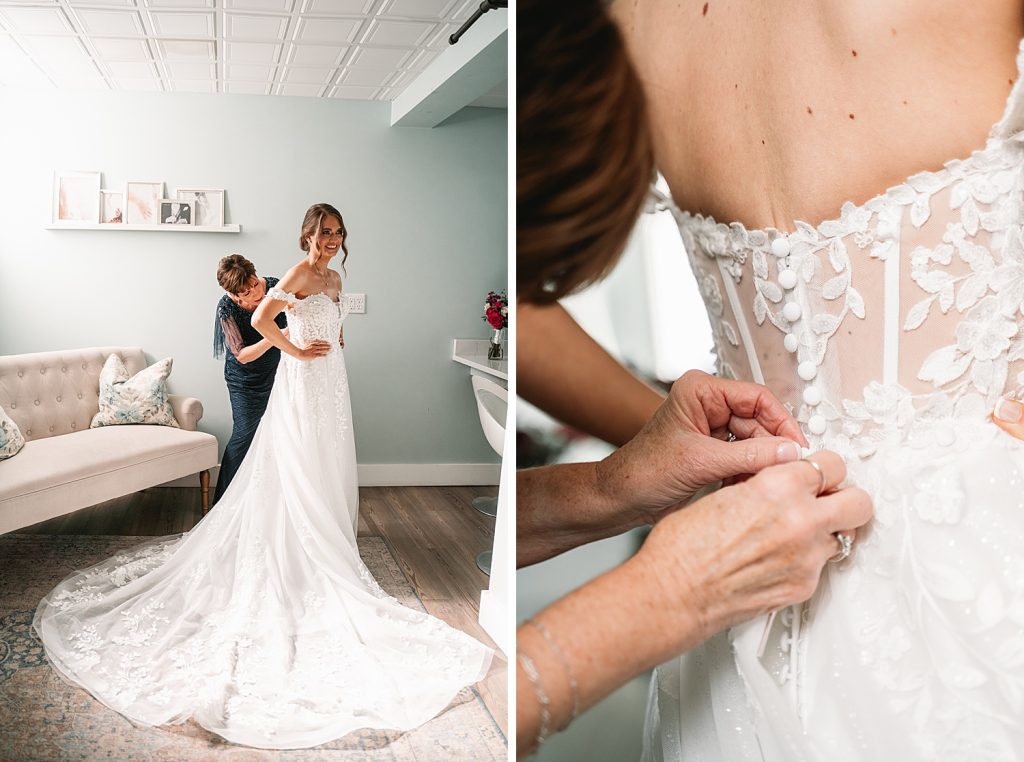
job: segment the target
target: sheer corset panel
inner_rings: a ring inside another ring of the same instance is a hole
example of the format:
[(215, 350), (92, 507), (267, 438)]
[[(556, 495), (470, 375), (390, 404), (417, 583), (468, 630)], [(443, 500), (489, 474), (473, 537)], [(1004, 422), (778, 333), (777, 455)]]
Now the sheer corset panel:
[(289, 337), (292, 342), (301, 347), (318, 340), (327, 341), (332, 345), (332, 352), (340, 350), (339, 337), (344, 320), (348, 313), (345, 300), (339, 297), (339, 302), (334, 302), (326, 293), (316, 293), (301, 299), (279, 288), (275, 287), (267, 291), (267, 297), (287, 302)]
[(711, 320), (721, 375), (764, 382), (793, 410), (814, 447), (827, 445), (848, 455), (869, 456), (886, 426), (906, 429), (923, 416), (929, 420), (955, 413), (984, 415), (1002, 394), (1016, 392), (1024, 383), (1024, 249), (1021, 226), (1024, 209), (1024, 150), (1021, 133), (1024, 113), (1019, 82), (1011, 95), (1003, 120), (995, 126), (985, 147), (963, 160), (953, 160), (937, 171), (922, 172), (861, 205), (845, 204), (839, 218), (813, 226), (797, 221), (794, 231), (749, 230), (739, 223), (728, 225), (676, 208), (669, 197), (654, 191), (658, 202), (674, 214)]

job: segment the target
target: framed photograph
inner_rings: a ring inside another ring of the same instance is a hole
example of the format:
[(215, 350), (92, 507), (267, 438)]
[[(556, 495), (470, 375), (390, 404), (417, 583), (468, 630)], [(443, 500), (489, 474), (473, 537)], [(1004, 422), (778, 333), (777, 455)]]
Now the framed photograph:
[(54, 177), (52, 223), (72, 223), (77, 222), (98, 223), (100, 218), (100, 199), (101, 173), (90, 171), (56, 171)]
[(164, 225), (193, 225), (193, 208), (191, 202), (183, 201), (176, 199), (161, 199), (159, 203), (159, 224)]
[(163, 182), (135, 181), (128, 181), (125, 186), (124, 196), (125, 204), (123, 217), (126, 224), (158, 224), (159, 203), (163, 195)]
[(178, 189), (176, 195), (178, 200), (192, 202), (193, 218), (193, 224), (199, 226), (222, 227), (224, 223), (225, 189)]
[(124, 194), (120, 191), (100, 190), (100, 224), (118, 224), (123, 223), (123, 204)]

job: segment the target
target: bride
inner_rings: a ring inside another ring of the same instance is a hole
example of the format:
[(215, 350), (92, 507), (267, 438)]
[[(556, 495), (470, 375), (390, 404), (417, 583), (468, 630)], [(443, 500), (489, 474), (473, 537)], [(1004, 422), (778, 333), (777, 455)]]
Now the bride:
[[(53, 666), (63, 677), (134, 722), (152, 726), (193, 720), (231, 742), (265, 748), (300, 748), (318, 745), (360, 728), (413, 729), (442, 711), (460, 690), (485, 676), (493, 652), (476, 640), (423, 613), (403, 607), (380, 588), (358, 556), (356, 537), (358, 498), (355, 452), (342, 335), (341, 277), (328, 266), (341, 249), (347, 259), (346, 230), (340, 213), (329, 204), (316, 204), (306, 213), (299, 242), (307, 256), (290, 270), (259, 307), (252, 323), (284, 353), (266, 412), (239, 472), (217, 505), (187, 534), (158, 539), (70, 576), (41, 601), (33, 623)], [(285, 338), (273, 319), (286, 308), (291, 341)], [(330, 342), (331, 350), (322, 358), (307, 349), (317, 342)]]
[(924, 2), (698, 3), (685, 8), (660, 0), (612, 5), (647, 96), (656, 160), (673, 193), (660, 199), (675, 217), (710, 315), (721, 374), (763, 382), (791, 407), (812, 446), (844, 455), (851, 481), (872, 493), (876, 515), (872, 528), (859, 536), (853, 558), (828, 570), (814, 599), (718, 636), (696, 653), (660, 666), (652, 690), (646, 758), (662, 760), (1020, 760), (1024, 749), (1024, 448), (998, 431), (988, 416), (1004, 395), (1017, 394), (1024, 384), (1024, 50), (1024, 10), (1019, 2), (985, 2), (967, 7)]

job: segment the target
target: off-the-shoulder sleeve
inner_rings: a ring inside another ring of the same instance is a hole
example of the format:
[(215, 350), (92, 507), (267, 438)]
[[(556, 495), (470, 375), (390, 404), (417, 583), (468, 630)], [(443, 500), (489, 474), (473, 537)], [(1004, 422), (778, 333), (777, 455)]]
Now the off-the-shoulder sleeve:
[(267, 291), (267, 297), (278, 300), (284, 301), (291, 305), (296, 305), (299, 301), (293, 294), (289, 294), (279, 287), (275, 286)]

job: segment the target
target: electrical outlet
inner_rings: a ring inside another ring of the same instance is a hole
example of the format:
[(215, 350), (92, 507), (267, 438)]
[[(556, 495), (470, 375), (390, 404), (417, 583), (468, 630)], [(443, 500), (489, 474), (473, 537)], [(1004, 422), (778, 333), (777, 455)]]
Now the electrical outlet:
[(366, 311), (366, 295), (363, 293), (350, 293), (345, 295), (347, 302), (349, 312), (355, 314), (364, 314)]

